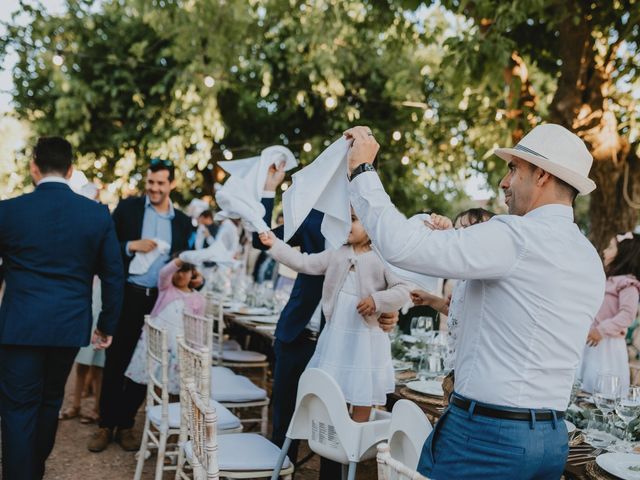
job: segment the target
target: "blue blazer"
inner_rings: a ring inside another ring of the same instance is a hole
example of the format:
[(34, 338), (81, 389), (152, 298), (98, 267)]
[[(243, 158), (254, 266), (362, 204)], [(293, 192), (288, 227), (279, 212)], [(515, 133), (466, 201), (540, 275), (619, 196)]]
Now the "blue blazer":
[[(277, 339), (285, 343), (292, 343), (304, 330), (321, 299), (324, 276), (315, 276), (304, 274), (298, 274), (293, 287), (290, 298), (282, 312), (276, 328), (275, 335)], [(321, 225), (324, 214), (312, 208), (310, 213), (292, 237), (287, 243), (292, 246), (299, 246), (303, 253), (318, 253), (325, 250), (325, 240), (321, 232)], [(263, 198), (262, 202), (266, 211), (264, 219), (266, 223), (270, 225), (274, 202), (273, 198)], [(258, 249), (265, 250), (256, 233), (253, 234), (253, 246)], [(272, 230), (279, 239), (284, 238), (284, 226), (280, 226)]]
[(6, 289), (0, 309), (0, 344), (13, 345), (80, 347), (89, 344), (92, 325), (92, 288), (94, 275), (98, 274), (102, 283), (102, 308), (97, 327), (106, 334), (114, 334), (122, 303), (124, 283), (122, 262), (114, 227), (107, 207), (73, 192), (66, 184), (50, 182), (41, 184), (31, 193), (0, 202), (0, 254), (4, 262)]

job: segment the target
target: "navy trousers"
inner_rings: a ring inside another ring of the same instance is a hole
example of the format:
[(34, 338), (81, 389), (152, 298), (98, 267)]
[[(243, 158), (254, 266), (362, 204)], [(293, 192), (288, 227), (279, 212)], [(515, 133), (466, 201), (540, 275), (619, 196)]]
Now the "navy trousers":
[[(489, 480), (515, 479), (524, 480), (558, 480), (562, 475), (568, 453), (568, 437), (566, 425), (563, 420), (527, 421), (500, 419), (477, 415), (473, 412), (474, 406), (470, 406), (468, 411), (451, 404), (440, 418), (424, 445), (417, 470), (429, 478), (436, 480), (445, 479), (474, 480), (478, 479)], [(479, 406), (487, 406), (500, 409), (501, 407), (473, 402)]]
[[(299, 336), (295, 341), (288, 343), (281, 342), (277, 338), (274, 344), (275, 363), (273, 375), (272, 408), (273, 429), (272, 436), (272, 442), (280, 447), (283, 445), (288, 427), (294, 413), (299, 379), (316, 349), (316, 342)], [(341, 465), (328, 459), (321, 458), (320, 480), (335, 480), (341, 478)], [(295, 463), (297, 459), (298, 441), (293, 441), (288, 452), (289, 459)]]
[(0, 345), (0, 413), (2, 429), (2, 466), (3, 478), (14, 480), (38, 480), (44, 477), (45, 461), (53, 449), (58, 423), (58, 415), (63, 401), (65, 384), (78, 350), (73, 347), (20, 346)]

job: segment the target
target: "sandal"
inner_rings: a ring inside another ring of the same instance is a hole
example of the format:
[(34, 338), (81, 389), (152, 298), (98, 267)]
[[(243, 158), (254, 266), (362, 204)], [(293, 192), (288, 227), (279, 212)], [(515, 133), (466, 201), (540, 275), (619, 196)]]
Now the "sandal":
[(79, 416), (80, 414), (80, 407), (77, 407), (71, 406), (59, 412), (58, 420), (67, 420), (75, 418)]
[(89, 414), (82, 415), (80, 419), (80, 423), (85, 424), (89, 424), (96, 423), (98, 422), (100, 418), (98, 414), (94, 412), (93, 412)]

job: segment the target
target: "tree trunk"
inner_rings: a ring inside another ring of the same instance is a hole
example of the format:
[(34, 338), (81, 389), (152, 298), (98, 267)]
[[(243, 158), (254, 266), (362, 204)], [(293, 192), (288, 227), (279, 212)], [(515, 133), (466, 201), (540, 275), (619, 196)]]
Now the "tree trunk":
[[(578, 134), (586, 143), (594, 159), (590, 177), (596, 182), (597, 188), (591, 195), (589, 211), (590, 227), (590, 239), (601, 252), (616, 233), (633, 230), (637, 222), (637, 211), (625, 199), (624, 191), (625, 171), (628, 170), (628, 197), (637, 199), (640, 195), (640, 169), (635, 155), (630, 155), (631, 149), (627, 139), (619, 135), (617, 118), (607, 107), (612, 80), (613, 63), (611, 59), (615, 57), (615, 52), (604, 56), (597, 53), (597, 45), (587, 19), (583, 19), (578, 26), (569, 17), (560, 27), (560, 58), (563, 62), (557, 90), (550, 107), (550, 121), (564, 126)], [(606, 38), (597, 41), (608, 42)]]

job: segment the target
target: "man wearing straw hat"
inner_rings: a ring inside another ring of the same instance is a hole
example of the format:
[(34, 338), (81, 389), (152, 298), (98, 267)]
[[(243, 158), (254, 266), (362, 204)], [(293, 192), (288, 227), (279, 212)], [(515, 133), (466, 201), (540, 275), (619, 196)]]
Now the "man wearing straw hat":
[(593, 160), (582, 140), (559, 125), (545, 124), (535, 128), (513, 148), (499, 148), (494, 153), (506, 161), (509, 169), (501, 183), (510, 214), (494, 216), (490, 221), (460, 230), (434, 231), (412, 225), (392, 204), (371, 164), (380, 148), (368, 127), (354, 127), (345, 134), (354, 140), (349, 157), (351, 202), (371, 239), (387, 261), (399, 267), (434, 276), (469, 280), (462, 308), (457, 348), (455, 389), (448, 407), (425, 443), (417, 470), (433, 479), (558, 479), (562, 474), (568, 450), (568, 437), (563, 418), (590, 325), (603, 300), (605, 279), (599, 255), (573, 222), (572, 204), (577, 194), (589, 194), (596, 185), (587, 177)]

